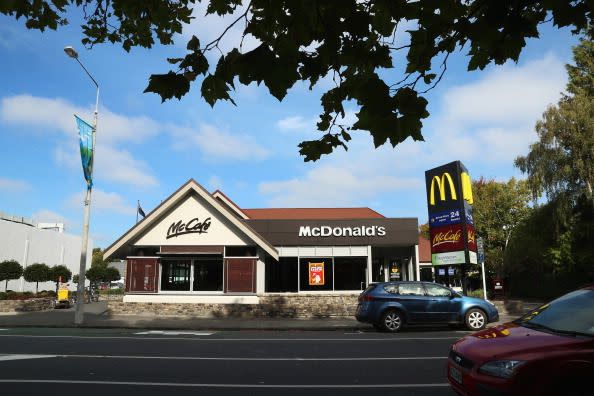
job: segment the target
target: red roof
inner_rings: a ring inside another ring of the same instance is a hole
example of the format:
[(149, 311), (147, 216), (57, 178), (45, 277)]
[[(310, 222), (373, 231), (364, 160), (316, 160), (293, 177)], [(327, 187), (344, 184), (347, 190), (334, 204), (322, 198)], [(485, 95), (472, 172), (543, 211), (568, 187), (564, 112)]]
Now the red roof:
[(418, 250), (419, 248), (419, 262), (423, 263), (424, 262), (432, 263), (431, 252), (431, 246), (430, 241), (420, 234), (419, 237)]
[(253, 209), (241, 209), (250, 219), (260, 219), (264, 220), (275, 219), (354, 219), (385, 218), (384, 216), (369, 208), (360, 208), (275, 208)]

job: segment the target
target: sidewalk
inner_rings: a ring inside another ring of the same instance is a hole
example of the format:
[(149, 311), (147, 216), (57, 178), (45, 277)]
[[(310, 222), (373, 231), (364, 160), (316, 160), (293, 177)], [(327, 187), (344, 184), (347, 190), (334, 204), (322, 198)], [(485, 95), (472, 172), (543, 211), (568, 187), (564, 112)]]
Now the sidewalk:
[[(358, 322), (354, 317), (319, 318), (311, 319), (281, 318), (201, 318), (185, 316), (124, 315), (112, 315), (106, 312), (103, 303), (85, 304), (85, 324), (80, 327), (97, 328), (118, 328), (183, 330), (320, 330), (345, 330), (356, 331), (374, 329), (371, 325)], [(58, 327), (63, 328), (74, 327), (74, 309), (63, 310), (28, 312), (20, 312), (0, 313), (0, 327)], [(492, 326), (513, 320), (516, 316), (500, 316), (500, 321), (489, 325)]]

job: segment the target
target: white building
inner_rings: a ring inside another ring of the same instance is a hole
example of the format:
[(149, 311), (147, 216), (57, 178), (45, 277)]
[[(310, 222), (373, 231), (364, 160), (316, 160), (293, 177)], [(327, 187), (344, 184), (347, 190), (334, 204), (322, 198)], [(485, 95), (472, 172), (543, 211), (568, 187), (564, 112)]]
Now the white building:
[[(81, 246), (81, 237), (64, 233), (63, 223), (42, 223), (36, 224), (32, 220), (21, 217), (11, 216), (0, 212), (0, 262), (6, 260), (16, 260), (24, 268), (35, 263), (43, 263), (51, 267), (58, 265), (64, 265), (75, 275), (79, 273)], [(37, 284), (27, 282), (22, 279), (8, 281), (8, 290), (16, 291), (35, 291)], [(55, 290), (55, 282), (44, 282), (39, 284), (39, 291), (46, 290)], [(93, 242), (89, 239), (87, 258), (87, 268), (90, 268), (92, 256)], [(4, 291), (5, 282), (0, 283), (0, 290)], [(70, 282), (70, 289), (75, 290), (75, 285)]]

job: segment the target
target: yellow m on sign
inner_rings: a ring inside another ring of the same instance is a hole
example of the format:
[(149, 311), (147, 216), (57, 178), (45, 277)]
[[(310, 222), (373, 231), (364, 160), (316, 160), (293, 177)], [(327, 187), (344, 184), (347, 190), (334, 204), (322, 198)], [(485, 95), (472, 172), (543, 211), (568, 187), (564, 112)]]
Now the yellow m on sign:
[(448, 172), (444, 172), (441, 177), (437, 176), (438, 175), (434, 176), (431, 182), (430, 189), (430, 205), (435, 205), (435, 185), (436, 183), (439, 192), (439, 196), (441, 201), (446, 201), (446, 181), (448, 182), (450, 191), (451, 199), (453, 200), (457, 200), (457, 196), (454, 184), (450, 174)]
[[(444, 172), (441, 176), (441, 178), (437, 175), (433, 177), (430, 187), (430, 205), (435, 205), (435, 186), (437, 183), (437, 188), (439, 192), (439, 198), (442, 202), (446, 200), (446, 181), (450, 192), (451, 200), (457, 200), (457, 193), (451, 176), (448, 172)], [(461, 173), (462, 196), (469, 204), (473, 204), (472, 186), (470, 176), (465, 172)]]

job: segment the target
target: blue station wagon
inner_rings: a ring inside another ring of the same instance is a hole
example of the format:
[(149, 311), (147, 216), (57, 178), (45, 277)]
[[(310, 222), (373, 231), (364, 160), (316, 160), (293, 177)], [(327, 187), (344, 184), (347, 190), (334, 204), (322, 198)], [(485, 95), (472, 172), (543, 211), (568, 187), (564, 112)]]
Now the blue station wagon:
[(356, 316), (358, 321), (372, 324), (376, 329), (391, 332), (398, 332), (404, 325), (413, 324), (455, 324), (464, 325), (469, 329), (475, 331), (483, 329), (488, 323), (498, 321), (499, 315), (495, 305), (483, 299), (464, 296), (450, 289), (435, 283), (427, 282), (387, 282), (385, 283), (372, 283), (359, 295)]

